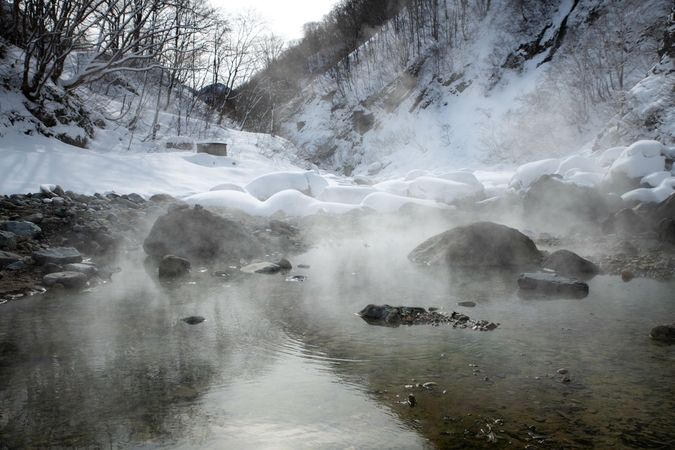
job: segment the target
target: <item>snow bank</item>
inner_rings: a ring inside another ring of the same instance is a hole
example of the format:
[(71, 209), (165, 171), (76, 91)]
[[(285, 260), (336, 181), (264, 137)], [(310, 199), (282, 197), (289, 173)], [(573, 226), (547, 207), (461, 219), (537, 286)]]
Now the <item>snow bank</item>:
[(373, 187), (377, 189), (393, 195), (397, 195), (405, 197), (410, 196), (408, 191), (409, 185), (407, 182), (399, 180), (389, 180), (374, 185)]
[(263, 175), (253, 180), (245, 186), (246, 191), (256, 198), (262, 201), (266, 200), (275, 194), (282, 191), (292, 189), (305, 193), (312, 197), (316, 197), (324, 188), (328, 186), (328, 182), (322, 177), (312, 172), (277, 172)]
[(659, 186), (654, 188), (641, 188), (627, 192), (621, 196), (624, 201), (629, 201), (652, 202), (660, 203), (674, 193), (675, 193), (675, 177), (671, 177), (663, 180)]
[(558, 159), (546, 159), (525, 164), (519, 167), (514, 174), (511, 180), (510, 186), (517, 187), (517, 185), (524, 188), (528, 187), (544, 174), (555, 174), (560, 164)]
[(605, 167), (606, 166), (610, 166), (621, 154), (627, 147), (615, 147), (604, 151), (597, 159), (597, 163), (601, 166)]
[(409, 192), (412, 197), (443, 202), (449, 204), (469, 198), (475, 197), (476, 192), (474, 187), (459, 182), (425, 176), (422, 176), (417, 178), (409, 184)]
[(224, 183), (213, 187), (209, 190), (211, 191), (230, 190), (242, 192), (246, 192), (242, 187), (236, 184), (232, 183)]
[(315, 199), (328, 202), (333, 202), (357, 205), (361, 203), (368, 195), (378, 191), (378, 189), (367, 186), (328, 186), (323, 189)]
[(412, 203), (432, 207), (438, 207), (446, 209), (454, 209), (454, 206), (450, 206), (438, 203), (434, 201), (419, 199), (408, 198), (390, 194), (383, 192), (377, 192), (367, 196), (360, 205), (382, 212), (397, 212), (404, 204)]
[(629, 178), (640, 178), (656, 172), (664, 171), (665, 165), (665, 158), (661, 153), (668, 149), (657, 141), (642, 140), (637, 142), (626, 148), (610, 167), (607, 175), (621, 173)]

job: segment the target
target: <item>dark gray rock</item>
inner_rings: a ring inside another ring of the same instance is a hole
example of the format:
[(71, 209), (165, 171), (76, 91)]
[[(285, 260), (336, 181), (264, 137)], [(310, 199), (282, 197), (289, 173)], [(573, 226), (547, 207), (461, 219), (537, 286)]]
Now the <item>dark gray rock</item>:
[(14, 233), (7, 231), (0, 231), (0, 248), (5, 247), (11, 248), (15, 248), (18, 241), (17, 237)]
[(97, 275), (97, 269), (95, 265), (79, 263), (72, 263), (65, 266), (66, 271), (77, 272), (85, 274), (89, 280), (90, 279)]
[(203, 317), (199, 316), (192, 316), (181, 319), (184, 322), (188, 324), (193, 325), (199, 324), (204, 322), (207, 320)]
[(567, 296), (575, 298), (588, 296), (589, 288), (585, 282), (572, 278), (568, 278), (557, 274), (541, 273), (522, 273), (518, 280), (518, 284), (521, 290), (537, 294), (560, 296)]
[(22, 259), (22, 257), (16, 254), (8, 252), (2, 251), (0, 251), (0, 268), (3, 268), (8, 265)]
[(675, 321), (671, 324), (661, 325), (653, 327), (650, 332), (650, 337), (655, 340), (667, 342), (671, 342), (675, 341)]
[(405, 321), (408, 321), (408, 317), (410, 317), (410, 322), (419, 314), (426, 314), (427, 312), (424, 308), (418, 307), (404, 307), (402, 306), (396, 307), (385, 304), (381, 305), (370, 304), (358, 313), (363, 319), (371, 321), (382, 321), (391, 324), (398, 324)]
[(53, 273), (59, 272), (63, 272), (64, 271), (63, 267), (57, 264), (52, 263), (48, 263), (44, 265), (43, 265), (41, 271), (42, 269), (42, 276), (47, 275)]
[(78, 263), (82, 261), (82, 257), (78, 250), (72, 247), (61, 247), (44, 250), (41, 250), (33, 253), (32, 256), (38, 265), (44, 265), (48, 263), (63, 265), (70, 263)]
[(158, 272), (160, 278), (175, 278), (189, 275), (189, 272), (191, 268), (191, 263), (186, 259), (173, 255), (165, 255), (160, 262)]
[(167, 211), (163, 208), (157, 205), (150, 205), (146, 210), (146, 217), (150, 218), (154, 218), (167, 214)]
[(171, 212), (177, 210), (185, 210), (189, 209), (189, 205), (185, 203), (170, 203), (166, 208), (168, 212)]
[(259, 241), (245, 230), (240, 224), (216, 215), (204, 209), (196, 207), (193, 209), (175, 210), (163, 216), (158, 217), (143, 245), (145, 252), (153, 257), (160, 258), (168, 254), (172, 254), (196, 261), (237, 260), (241, 258), (248, 260), (264, 257), (265, 252)]
[(7, 221), (0, 223), (0, 230), (12, 233), (18, 236), (28, 236), (34, 238), (40, 235), (42, 231), (40, 227), (32, 222), (24, 221)]
[(129, 200), (137, 204), (141, 204), (141, 205), (147, 202), (143, 197), (138, 194), (134, 193), (131, 193), (126, 196), (128, 200)]
[(592, 262), (568, 250), (558, 250), (547, 257), (542, 263), (542, 267), (548, 269), (553, 270), (565, 276), (590, 276), (598, 274), (600, 271), (599, 267)]
[(58, 283), (68, 288), (76, 288), (86, 286), (88, 280), (85, 274), (78, 272), (73, 272), (65, 271), (63, 272), (59, 272), (48, 274), (43, 277), (43, 282), (46, 286), (51, 287)]
[(610, 210), (609, 200), (604, 197), (597, 189), (589, 187), (582, 187), (570, 182), (564, 182), (560, 175), (543, 175), (532, 184), (523, 198), (523, 211), (526, 222), (542, 227), (559, 230), (573, 222), (596, 222), (606, 217)]
[(44, 218), (43, 214), (39, 213), (33, 213), (35, 214), (31, 214), (28, 216), (24, 217), (24, 221), (33, 222), (31, 223), (37, 224), (41, 223)]
[(292, 264), (286, 259), (284, 258), (282, 258), (274, 264), (278, 265), (282, 270), (289, 270), (293, 268)]
[(407, 257), (417, 262), (425, 262), (431, 265), (442, 265), (472, 267), (502, 267), (537, 265), (543, 257), (532, 240), (517, 230), (506, 226), (489, 222), (480, 222), (474, 224), (453, 229), (432, 237), (415, 248)]
[(280, 266), (274, 263), (268, 262), (260, 262), (258, 263), (253, 263), (241, 268), (241, 271), (245, 273), (271, 274), (279, 272), (282, 268)]
[(650, 227), (647, 221), (640, 216), (631, 208), (625, 208), (617, 212), (611, 213), (601, 224), (603, 234), (615, 234), (623, 231), (631, 235), (635, 235), (650, 231)]
[(22, 270), (28, 268), (28, 267), (27, 263), (26, 265), (23, 260), (19, 260), (9, 264), (4, 267), (5, 270), (11, 270), (15, 271)]
[(671, 218), (675, 218), (675, 194), (671, 194), (668, 198), (654, 206), (648, 213), (650, 219), (650, 223), (654, 224), (654, 229), (656, 226), (662, 219), (670, 217)]
[(668, 217), (661, 220), (658, 225), (658, 239), (671, 245), (675, 245), (675, 219), (671, 217)]
[(283, 235), (291, 235), (295, 233), (295, 228), (289, 224), (283, 221), (276, 219), (272, 219), (269, 224), (269, 228), (273, 231)]

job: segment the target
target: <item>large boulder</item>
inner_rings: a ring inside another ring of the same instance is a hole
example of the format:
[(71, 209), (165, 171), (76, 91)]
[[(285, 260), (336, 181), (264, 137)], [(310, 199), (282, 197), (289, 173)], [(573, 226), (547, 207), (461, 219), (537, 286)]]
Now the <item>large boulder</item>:
[(598, 274), (600, 271), (597, 265), (568, 250), (558, 250), (549, 255), (542, 263), (542, 267), (548, 269), (553, 270), (565, 276), (590, 276)]
[(557, 274), (543, 273), (522, 273), (517, 281), (520, 289), (529, 293), (577, 298), (586, 296), (589, 292), (589, 287), (585, 282), (572, 278), (568, 278)]
[(265, 255), (263, 247), (258, 240), (246, 231), (240, 224), (209, 212), (196, 204), (194, 209), (176, 209), (165, 215), (158, 217), (143, 245), (145, 252), (149, 255), (159, 259), (169, 254), (175, 255), (194, 261), (238, 260), (242, 258), (249, 260), (260, 258)]
[(563, 225), (567, 227), (572, 222), (596, 222), (605, 218), (611, 211), (611, 205), (616, 202), (603, 195), (593, 186), (581, 186), (570, 181), (564, 181), (560, 175), (543, 175), (534, 182), (523, 198), (523, 211), (525, 219), (533, 225), (556, 229), (560, 229)]
[(427, 263), (431, 265), (442, 265), (472, 267), (497, 267), (524, 266), (538, 264), (543, 257), (532, 240), (518, 230), (490, 222), (479, 222), (466, 226), (458, 227), (435, 236), (428, 239), (414, 249), (407, 257), (413, 260)]

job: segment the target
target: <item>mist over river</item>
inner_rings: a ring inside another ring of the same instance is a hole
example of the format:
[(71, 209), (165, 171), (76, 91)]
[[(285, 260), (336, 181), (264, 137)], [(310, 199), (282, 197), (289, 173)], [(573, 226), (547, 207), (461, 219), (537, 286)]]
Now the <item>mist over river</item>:
[[(155, 266), (138, 251), (114, 262), (123, 269), (108, 283), (77, 293), (56, 290), (0, 305), (0, 448), (119, 448), (370, 449), (535, 447), (662, 448), (675, 441), (672, 413), (675, 403), (675, 385), (672, 378), (675, 347), (649, 340), (650, 327), (670, 321), (675, 314), (672, 294), (675, 283), (638, 278), (626, 284), (617, 276), (600, 275), (588, 281), (591, 293), (584, 299), (526, 299), (518, 296), (517, 272), (440, 269), (416, 264), (405, 258), (420, 236), (372, 232), (345, 239), (326, 238), (318, 247), (292, 258), (293, 270), (272, 275), (238, 274), (217, 277), (196, 265), (188, 281), (158, 282)], [(355, 314), (370, 303), (437, 308), (499, 323), (498, 329), (485, 332), (442, 325), (385, 327), (368, 324)], [(181, 320), (192, 315), (207, 319), (193, 326)], [(473, 309), (457, 305), (461, 301), (474, 301)], [(290, 281), (295, 274), (308, 277), (304, 282)], [(416, 407), (408, 406), (409, 394), (416, 398)]]

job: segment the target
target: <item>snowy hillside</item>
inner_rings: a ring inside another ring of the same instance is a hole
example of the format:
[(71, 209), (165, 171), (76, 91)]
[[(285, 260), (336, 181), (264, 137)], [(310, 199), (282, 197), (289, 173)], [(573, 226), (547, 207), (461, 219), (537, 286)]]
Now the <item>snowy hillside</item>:
[[(611, 118), (631, 107), (631, 102), (653, 103), (654, 85), (666, 81), (647, 81), (626, 95), (660, 59), (656, 49), (662, 39), (670, 5), (661, 1), (562, 0), (555, 2), (519, 2), (532, 8), (518, 10), (516, 2), (494, 1), (488, 10), (462, 22), (451, 4), (444, 4), (436, 19), (427, 23), (413, 40), (401, 29), (412, 28), (405, 10), (396, 21), (383, 27), (337, 69), (311, 83), (286, 110), (283, 135), (300, 147), (300, 155), (328, 170), (349, 174), (372, 174), (381, 169), (389, 176), (401, 176), (413, 167), (439, 171), (481, 165), (505, 167), (547, 157), (559, 157), (586, 150), (598, 150), (629, 144), (640, 138), (656, 138), (672, 145), (673, 132), (643, 133), (644, 125), (622, 120), (623, 131), (613, 138), (595, 139)], [(659, 129), (670, 126), (659, 123)]]

